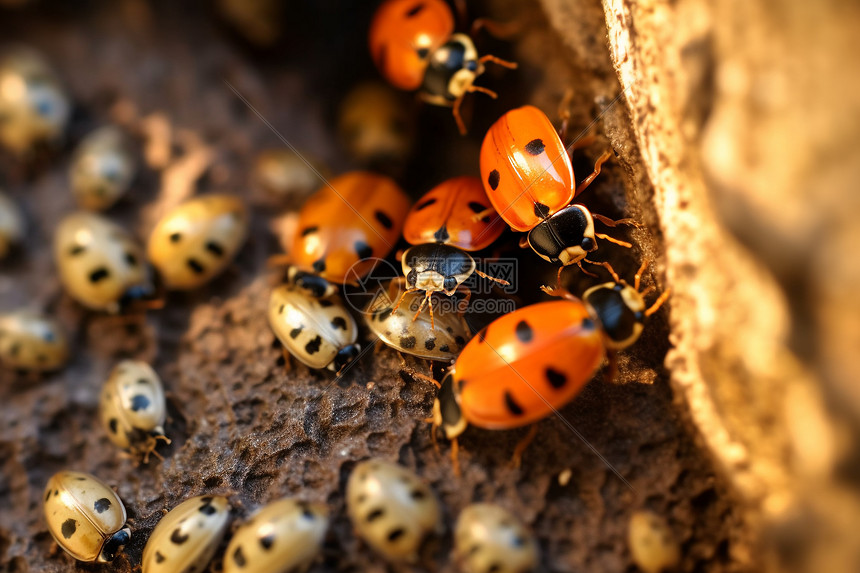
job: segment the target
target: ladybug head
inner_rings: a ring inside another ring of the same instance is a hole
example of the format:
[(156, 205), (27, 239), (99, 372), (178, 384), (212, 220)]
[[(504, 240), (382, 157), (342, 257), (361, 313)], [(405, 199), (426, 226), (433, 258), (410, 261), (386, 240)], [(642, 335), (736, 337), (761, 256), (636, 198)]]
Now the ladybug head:
[(583, 259), (588, 253), (597, 249), (593, 219), (590, 212), (582, 205), (575, 204), (567, 207), (540, 222), (529, 232), (528, 241), (533, 250), (540, 256), (549, 262), (565, 266), (574, 264)]
[(595, 286), (587, 290), (583, 295), (583, 300), (600, 323), (607, 347), (616, 350), (624, 349), (636, 342), (643, 329), (646, 309), (644, 299), (637, 290), (622, 280), (621, 282), (610, 282)]
[(336, 355), (332, 364), (332, 369), (339, 373), (348, 365), (359, 356), (361, 349), (360, 345), (356, 344), (351, 344), (341, 349)]
[(110, 562), (114, 560), (116, 556), (130, 540), (131, 532), (129, 528), (125, 527), (115, 533), (105, 541), (98, 559), (101, 562)]

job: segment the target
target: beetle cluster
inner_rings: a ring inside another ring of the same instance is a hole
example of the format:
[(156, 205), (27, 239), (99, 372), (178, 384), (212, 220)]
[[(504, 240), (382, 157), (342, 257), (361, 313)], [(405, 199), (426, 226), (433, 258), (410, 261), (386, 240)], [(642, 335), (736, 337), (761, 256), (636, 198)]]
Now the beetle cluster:
[[(256, 165), (255, 179), (275, 196), (305, 195), (319, 177), (323, 184), (303, 202), (284, 255), (272, 257), (272, 264), (288, 263), (283, 282), (272, 289), (267, 309), (268, 322), (286, 354), (311, 368), (344, 373), (363, 355), (362, 327), (342, 299), (403, 241), (410, 245), (399, 256), (403, 274), (383, 284), (362, 313), (365, 327), (382, 342), (400, 352), (446, 365), (432, 412), (433, 436), (439, 426), (453, 443), (468, 425), (500, 430), (536, 423), (573, 399), (607, 359), (638, 340), (646, 318), (660, 308), (668, 292), (648, 306), (640, 289), (644, 263), (630, 286), (607, 264), (587, 260), (601, 240), (628, 247), (632, 245), (596, 231), (596, 222), (613, 227), (620, 223), (594, 213), (574, 199), (594, 180), (609, 155), (602, 154), (590, 175), (577, 185), (564, 137), (541, 110), (527, 106), (505, 112), (485, 134), (475, 174), (443, 180), (414, 203), (393, 178), (370, 169), (408, 148), (413, 138), (411, 120), (384, 89), (362, 86), (341, 118), (344, 140), (369, 168), (326, 179), (313, 164), (290, 154), (264, 152)], [(96, 312), (120, 314), (158, 305), (161, 290), (194, 290), (221, 274), (237, 256), (249, 233), (250, 215), (241, 197), (216, 194), (199, 195), (176, 206), (156, 223), (145, 245), (105, 213), (133, 187), (138, 167), (131, 139), (116, 126), (105, 126), (82, 139), (71, 159), (70, 186), (80, 210), (64, 217), (54, 231), (54, 261), (65, 292), (80, 305)], [(450, 106), (461, 132), (466, 130), (459, 108), (466, 93), (495, 93), (474, 84), (488, 62), (515, 69), (515, 64), (478, 53), (470, 36), (454, 32), (454, 14), (443, 0), (384, 0), (369, 29), (370, 53), (381, 74), (396, 88), (420, 91), (426, 102)], [(415, 561), (426, 538), (444, 529), (441, 508), (434, 492), (412, 472), (382, 460), (368, 460), (355, 467), (344, 489), (346, 510), (358, 536), (390, 561)], [(62, 548), (81, 561), (111, 561), (131, 537), (125, 508), (117, 493), (93, 475), (63, 471), (49, 479), (43, 505), (49, 531)], [(330, 509), (287, 497), (270, 503), (234, 531), (224, 555), (223, 571), (304, 571), (317, 557), (325, 541)], [(480, 271), (473, 255), (494, 245), (509, 229), (526, 234), (519, 242), (559, 268), (556, 286), (542, 289), (553, 298), (501, 315), (475, 334), (463, 312), (433, 309), (442, 296), (471, 299), (465, 283), (474, 275), (504, 286), (509, 282)], [(160, 442), (170, 443), (165, 390), (157, 373), (145, 362), (123, 361), (116, 365), (101, 392), (100, 416), (107, 438), (130, 455), (147, 463)], [(143, 551), (142, 572), (205, 570), (229, 529), (232, 509), (226, 496), (204, 495), (184, 500), (158, 523)], [(0, 111), (13, 120), (3, 122), (0, 143), (17, 153), (60, 136), (69, 117), (69, 98), (44, 61), (23, 51), (0, 61), (0, 77), (13, 77), (26, 87), (23, 100), (0, 97)], [(464, 508), (454, 529), (455, 557), (463, 571), (526, 572), (539, 566), (538, 542), (518, 519), (499, 505), (480, 503)], [(46, 371), (61, 368), (69, 355), (67, 339), (60, 324), (41, 313), (20, 311), (0, 316), (0, 363), (19, 370)], [(561, 286), (561, 269), (586, 262), (604, 266), (613, 279), (575, 296)], [(24, 218), (13, 200), (0, 193), (0, 258), (26, 238)]]

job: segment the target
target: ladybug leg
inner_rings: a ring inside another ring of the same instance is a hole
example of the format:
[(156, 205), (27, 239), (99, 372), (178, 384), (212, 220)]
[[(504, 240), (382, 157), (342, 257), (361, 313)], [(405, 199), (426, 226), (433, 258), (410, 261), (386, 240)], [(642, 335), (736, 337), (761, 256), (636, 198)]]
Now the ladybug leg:
[(607, 368), (604, 373), (604, 381), (609, 384), (613, 384), (618, 375), (618, 370), (617, 357), (615, 352), (610, 352), (608, 355), (608, 364)]
[(292, 361), (291, 363), (292, 358), (291, 356), (285, 347), (282, 347), (282, 354), (284, 361), (284, 369), (287, 373), (291, 372), (292, 368)]
[(489, 34), (495, 38), (503, 40), (511, 38), (520, 33), (522, 27), (517, 21), (505, 22), (500, 22), (484, 18), (478, 18), (473, 21), (470, 33), (470, 36), (474, 38), (481, 30), (485, 30)]
[(479, 270), (475, 269), (474, 273), (481, 277), (498, 283), (507, 286), (511, 284), (506, 280), (491, 276)]
[(517, 443), (511, 460), (514, 468), (517, 469), (521, 468), (522, 457), (526, 450), (537, 435), (537, 425), (533, 424), (530, 428), (528, 433)]
[[(425, 381), (431, 383), (437, 387), (437, 389), (441, 387), (441, 383), (431, 377), (416, 371), (410, 368), (406, 370), (412, 378)], [(433, 418), (430, 418), (425, 421), (434, 422)]]
[(606, 262), (602, 262), (592, 261), (585, 259), (588, 263), (598, 266), (603, 266), (611, 275), (615, 283), (621, 283), (623, 282), (614, 270), (610, 263)]
[(459, 447), (458, 438), (451, 438), (451, 453), (450, 453), (452, 464), (453, 473), (457, 477), (461, 477), (461, 471), (459, 461)]
[(595, 278), (599, 278), (598, 275), (597, 275), (586, 270), (584, 268), (582, 265), (583, 261), (591, 263), (593, 261), (588, 261), (587, 259), (583, 259), (579, 261), (578, 260), (576, 264), (583, 273), (587, 275)]
[[(642, 228), (642, 225), (632, 218), (625, 218), (617, 220), (614, 220), (596, 213), (592, 213), (592, 217), (605, 225), (613, 228), (619, 225), (630, 225), (638, 228)], [(644, 270), (648, 263), (647, 259), (643, 264), (642, 268), (640, 268), (640, 272)]]
[(565, 268), (565, 266), (560, 266), (557, 273), (556, 290), (562, 291), (562, 279), (561, 281), (562, 274)]
[(520, 239), (518, 244), (520, 248), (529, 248), (530, 246), (528, 240), (528, 235), (522, 235)]
[(640, 288), (642, 275), (650, 262), (646, 258), (642, 263), (640, 267), (634, 277), (634, 289), (638, 292)]
[(432, 297), (432, 293), (428, 293), (427, 300), (428, 300), (429, 312), (431, 320), (431, 330), (435, 330), (434, 316), (433, 307)]
[(595, 237), (602, 239), (623, 247), (628, 248), (632, 248), (632, 244), (628, 242), (619, 240), (612, 237), (608, 235), (600, 233), (595, 233)]
[(508, 69), (517, 69), (519, 65), (515, 62), (508, 61), (489, 54), (487, 54), (479, 58), (479, 63), (484, 64), (489, 62), (504, 67)]
[(593, 172), (580, 183), (576, 188), (574, 196), (578, 195), (589, 186), (596, 177), (600, 174), (602, 165), (612, 157), (611, 152), (607, 150), (595, 161)]
[(392, 309), (392, 314), (397, 311), (404, 299), (406, 295), (410, 293), (415, 292), (420, 289), (412, 287), (408, 289), (403, 292), (395, 306)]
[(661, 307), (671, 294), (671, 289), (668, 289), (661, 294), (661, 295), (645, 312), (645, 317), (650, 316), (654, 314)]
[(452, 108), (452, 112), (459, 131), (461, 135), (467, 135), (467, 130), (460, 113), (460, 108), (463, 100), (463, 96), (459, 96), (454, 102)]

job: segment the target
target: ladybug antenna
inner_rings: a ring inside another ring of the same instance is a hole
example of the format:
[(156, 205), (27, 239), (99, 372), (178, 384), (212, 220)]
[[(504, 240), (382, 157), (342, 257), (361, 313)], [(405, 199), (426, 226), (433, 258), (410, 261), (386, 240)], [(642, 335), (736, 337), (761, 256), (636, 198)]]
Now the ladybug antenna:
[(654, 314), (663, 304), (667, 300), (671, 293), (671, 288), (665, 290), (662, 294), (644, 313), (646, 317)]
[(640, 290), (641, 280), (642, 275), (648, 266), (650, 262), (648, 259), (644, 259), (634, 278), (634, 288), (637, 292)]

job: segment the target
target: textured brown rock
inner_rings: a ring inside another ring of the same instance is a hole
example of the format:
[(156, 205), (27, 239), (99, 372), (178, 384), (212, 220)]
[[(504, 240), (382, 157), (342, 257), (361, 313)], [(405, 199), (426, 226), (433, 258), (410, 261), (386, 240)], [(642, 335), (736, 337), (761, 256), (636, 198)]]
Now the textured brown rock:
[[(366, 456), (381, 456), (417, 470), (440, 494), (449, 531), (460, 509), (474, 501), (494, 501), (514, 512), (537, 533), (546, 570), (624, 572), (632, 567), (626, 543), (630, 514), (643, 506), (665, 516), (681, 546), (683, 571), (741, 571), (755, 568), (746, 514), (695, 440), (689, 422), (701, 420), (693, 401), (674, 400), (664, 359), (669, 348), (667, 310), (654, 315), (642, 340), (621, 357), (619, 385), (595, 380), (562, 413), (570, 425), (557, 418), (545, 420), (519, 471), (510, 466), (511, 451), (525, 431), (492, 432), (469, 429), (461, 442), (462, 477), (453, 476), (446, 444), (436, 453), (426, 423), (436, 389), (404, 372), (399, 356), (385, 347), (367, 354), (342, 380), (295, 365), (285, 373), (264, 314), (268, 289), (278, 276), (265, 271), (265, 258), (278, 250), (268, 230), (269, 209), (257, 209), (251, 238), (233, 269), (199, 292), (168, 295), (164, 309), (127, 322), (85, 312), (60, 293), (48, 249), (54, 225), (73, 206), (66, 179), (69, 146), (35, 159), (27, 169), (7, 159), (8, 188), (24, 205), (32, 223), (28, 244), (0, 274), (0, 310), (26, 304), (49, 307), (74, 336), (74, 358), (64, 371), (37, 381), (0, 372), (0, 569), (14, 571), (92, 570), (52, 551), (39, 500), (47, 476), (64, 467), (87, 470), (116, 485), (134, 521), (133, 541), (111, 569), (126, 572), (138, 564), (145, 541), (164, 510), (193, 495), (212, 491), (230, 496), (240, 520), (258, 505), (287, 493), (330, 505), (334, 522), (317, 571), (390, 571), (355, 538), (345, 515), (342, 491), (351, 467)], [(222, 82), (226, 79), (291, 141), (340, 173), (350, 167), (336, 147), (333, 118), (341, 92), (354, 81), (375, 75), (363, 47), (371, 6), (318, 26), (322, 9), (311, 3), (296, 5), (274, 56), (247, 51), (217, 29), (209, 5), (158, 5), (128, 0), (73, 12), (61, 7), (28, 7), (3, 16), (2, 34), (34, 44), (56, 65), (80, 108), (69, 135), (70, 143), (110, 116), (139, 138), (145, 167), (126, 199), (109, 213), (143, 238), (166, 209), (200, 189), (243, 191), (257, 150), (278, 141)], [(609, 105), (620, 91), (605, 45), (605, 22), (598, 5), (545, 2), (564, 41), (548, 27), (538, 4), (513, 2), (488, 3), (487, 13), (524, 22), (524, 32), (511, 44), (483, 38), (480, 47), (520, 61), (517, 72), (492, 71), (480, 82), (500, 91), (500, 101), (474, 98), (471, 137), (460, 139), (447, 109), (421, 108), (419, 149), (403, 184), (415, 197), (446, 176), (475, 172), (481, 135), (503, 110), (531, 101), (552, 115), (567, 87), (575, 88), (572, 124), (576, 134), (598, 116), (598, 143), (575, 155), (577, 173), (587, 173), (590, 161), (610, 144), (619, 156), (583, 198), (597, 211), (610, 216), (635, 215), (646, 227), (628, 234), (639, 246), (633, 253), (602, 246), (599, 253), (629, 277), (643, 255), (654, 261), (650, 282), (663, 273), (663, 237), (676, 239), (663, 220), (665, 196), (639, 152), (640, 139), (623, 105)], [(174, 443), (160, 450), (166, 459), (138, 467), (117, 453), (97, 423), (96, 409), (101, 381), (122, 356), (151, 360), (167, 386), (170, 417), (166, 429)], [(553, 278), (555, 270), (505, 237), (501, 253), (519, 257), (521, 303), (538, 300), (537, 285)], [(450, 533), (425, 547), (424, 571), (452, 571)], [(680, 307), (691, 312), (683, 276), (672, 270)], [(566, 275), (574, 291), (595, 282), (573, 270)], [(407, 365), (425, 373), (427, 365), (406, 357)], [(556, 478), (565, 469), (573, 474), (565, 487)], [(672, 300), (673, 328), (683, 324)], [(685, 397), (683, 379), (676, 376), (678, 395)], [(683, 338), (672, 364), (682, 361)]]

